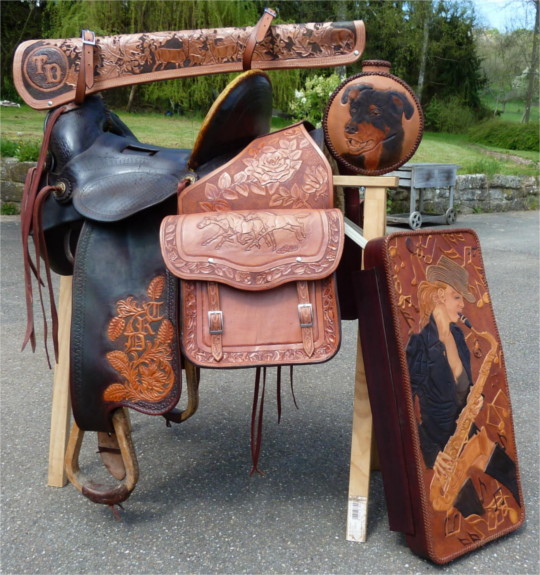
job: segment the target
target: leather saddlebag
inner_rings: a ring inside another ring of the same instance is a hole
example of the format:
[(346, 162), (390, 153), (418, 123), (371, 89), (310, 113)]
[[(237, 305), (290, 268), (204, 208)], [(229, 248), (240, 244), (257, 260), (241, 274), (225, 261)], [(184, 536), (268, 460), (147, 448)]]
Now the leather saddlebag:
[(391, 529), (405, 533), (408, 545), (416, 553), (438, 563), (446, 563), (520, 527), (525, 520), (509, 392), (502, 348), (493, 313), (478, 238), (471, 229), (451, 229), (396, 233), (367, 243), (364, 256), (366, 269), (358, 274), (357, 292), (360, 332), (369, 394)]
[(169, 271), (181, 280), (181, 340), (184, 354), (194, 364), (204, 367), (238, 367), (299, 364), (322, 362), (334, 356), (340, 346), (340, 318), (334, 273), (340, 260), (344, 241), (343, 213), (332, 207), (332, 176), (328, 162), (302, 124), (258, 138), (224, 166), (185, 189), (179, 197), (179, 215), (165, 218), (161, 227), (162, 254)]

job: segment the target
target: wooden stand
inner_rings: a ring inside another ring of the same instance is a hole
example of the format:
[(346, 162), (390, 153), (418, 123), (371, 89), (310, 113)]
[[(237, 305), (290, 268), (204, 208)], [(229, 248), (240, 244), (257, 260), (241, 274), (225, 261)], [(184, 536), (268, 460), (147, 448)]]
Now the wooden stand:
[(55, 487), (63, 487), (67, 482), (67, 477), (64, 465), (64, 460), (70, 429), (71, 410), (70, 405), (69, 382), (69, 372), (70, 330), (72, 306), (72, 276), (62, 276), (60, 280), (59, 311), (59, 353), (58, 362), (55, 366), (53, 387), (49, 452), (48, 485)]
[[(360, 342), (358, 339), (355, 378), (350, 475), (348, 505), (347, 532), (347, 540), (365, 543), (367, 531), (367, 515), (369, 484), (371, 466), (372, 420)], [(64, 465), (64, 457), (69, 436), (70, 418), (69, 383), (69, 356), (72, 277), (62, 277), (60, 283), (59, 312), (59, 361), (55, 367), (52, 408), (50, 440), (48, 486), (63, 487), (67, 481)], [(386, 188), (397, 186), (398, 178), (394, 177), (334, 176), (334, 185), (365, 188), (363, 239), (367, 240), (385, 235), (386, 230)]]
[[(360, 340), (358, 338), (355, 377), (355, 386), (353, 410), (352, 436), (346, 540), (357, 542), (365, 542), (367, 537), (367, 515), (370, 473), (371, 469), (373, 432), (372, 427), (372, 419)], [(364, 241), (385, 235), (386, 231), (386, 188), (397, 186), (398, 178), (390, 177), (334, 176), (334, 185), (341, 185), (351, 187), (361, 187), (365, 189), (364, 205), (364, 224), (363, 233)]]

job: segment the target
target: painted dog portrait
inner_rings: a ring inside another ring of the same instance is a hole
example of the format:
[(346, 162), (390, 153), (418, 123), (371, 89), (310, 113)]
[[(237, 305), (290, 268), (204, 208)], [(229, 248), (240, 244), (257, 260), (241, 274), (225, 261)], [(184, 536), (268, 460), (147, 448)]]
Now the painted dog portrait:
[(415, 109), (405, 94), (395, 90), (380, 90), (369, 84), (357, 84), (348, 86), (341, 96), (341, 103), (349, 106), (349, 119), (343, 127), (346, 147), (342, 156), (346, 161), (362, 169), (373, 170), (398, 163), (402, 156), (405, 131), (403, 125), (404, 119), (408, 120), (413, 116)]

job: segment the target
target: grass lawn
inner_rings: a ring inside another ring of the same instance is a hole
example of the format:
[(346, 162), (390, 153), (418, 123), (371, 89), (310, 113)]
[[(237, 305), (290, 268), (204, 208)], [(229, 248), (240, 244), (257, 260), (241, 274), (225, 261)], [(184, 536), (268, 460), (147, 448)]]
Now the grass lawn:
[[(415, 155), (411, 158), (410, 162), (429, 162), (458, 164), (461, 168), (458, 173), (484, 173), (490, 175), (497, 173), (511, 175), (538, 175), (539, 154), (535, 152), (527, 152), (490, 149), (470, 144), (464, 135), (436, 133), (425, 133), (423, 140)], [(197, 135), (202, 119), (198, 117), (189, 118), (176, 116), (168, 117), (158, 114), (131, 114), (119, 112), (119, 116), (142, 142), (166, 147), (191, 148)], [(0, 135), (2, 139), (18, 142), (29, 141), (40, 142), (42, 135), (45, 112), (36, 111), (26, 106), (20, 108), (0, 107)], [(283, 127), (282, 119), (275, 127)], [(503, 160), (493, 154), (504, 155)], [(532, 161), (529, 165), (521, 162)], [(511, 156), (518, 158), (512, 161)]]

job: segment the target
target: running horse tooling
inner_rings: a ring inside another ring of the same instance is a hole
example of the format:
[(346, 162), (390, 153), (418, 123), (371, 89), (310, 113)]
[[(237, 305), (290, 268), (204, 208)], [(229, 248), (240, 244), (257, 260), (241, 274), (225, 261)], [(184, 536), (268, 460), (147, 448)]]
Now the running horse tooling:
[[(332, 206), (332, 170), (322, 150), (322, 135), (303, 122), (269, 135), (272, 106), (272, 87), (264, 69), (333, 66), (354, 62), (360, 57), (364, 43), (363, 22), (270, 26), (274, 13), (267, 9), (256, 27), (132, 36), (98, 38), (84, 30), (82, 40), (34, 41), (22, 43), (15, 56), (15, 81), (23, 99), (37, 109), (49, 108), (38, 165), (28, 173), (22, 212), (22, 226), (28, 318), (25, 342), (36, 348), (32, 306), (33, 277), (37, 278), (43, 310), (43, 284), (51, 285), (51, 272), (73, 277), (73, 307), (71, 321), (70, 388), (74, 422), (66, 454), (66, 471), (71, 482), (91, 501), (113, 506), (127, 499), (137, 483), (138, 467), (125, 407), (180, 423), (196, 412), (199, 367), (289, 365), (324, 361), (336, 354), (340, 339), (340, 322), (334, 275), (343, 249), (343, 215)], [(142, 144), (95, 92), (117, 86), (169, 78), (244, 70), (214, 102), (191, 151)], [(97, 432), (101, 459), (117, 482), (103, 486), (87, 478), (79, 468), (78, 458), (85, 431)], [(242, 325), (241, 307), (267, 314), (279, 305), (273, 316), (287, 318), (286, 326), (270, 321), (261, 343), (253, 340), (253, 326)], [(134, 60), (141, 53), (140, 65), (127, 70), (116, 67), (112, 51), (130, 47)], [(182, 63), (170, 48), (174, 44), (200, 48)], [(181, 392), (182, 370), (188, 383), (188, 408), (183, 412), (176, 408)], [(58, 345), (54, 295), (48, 287), (55, 353)], [(227, 54), (212, 50), (212, 46), (230, 46)], [(255, 469), (259, 450), (252, 446)], [(30, 255), (32, 237), (36, 256)]]

